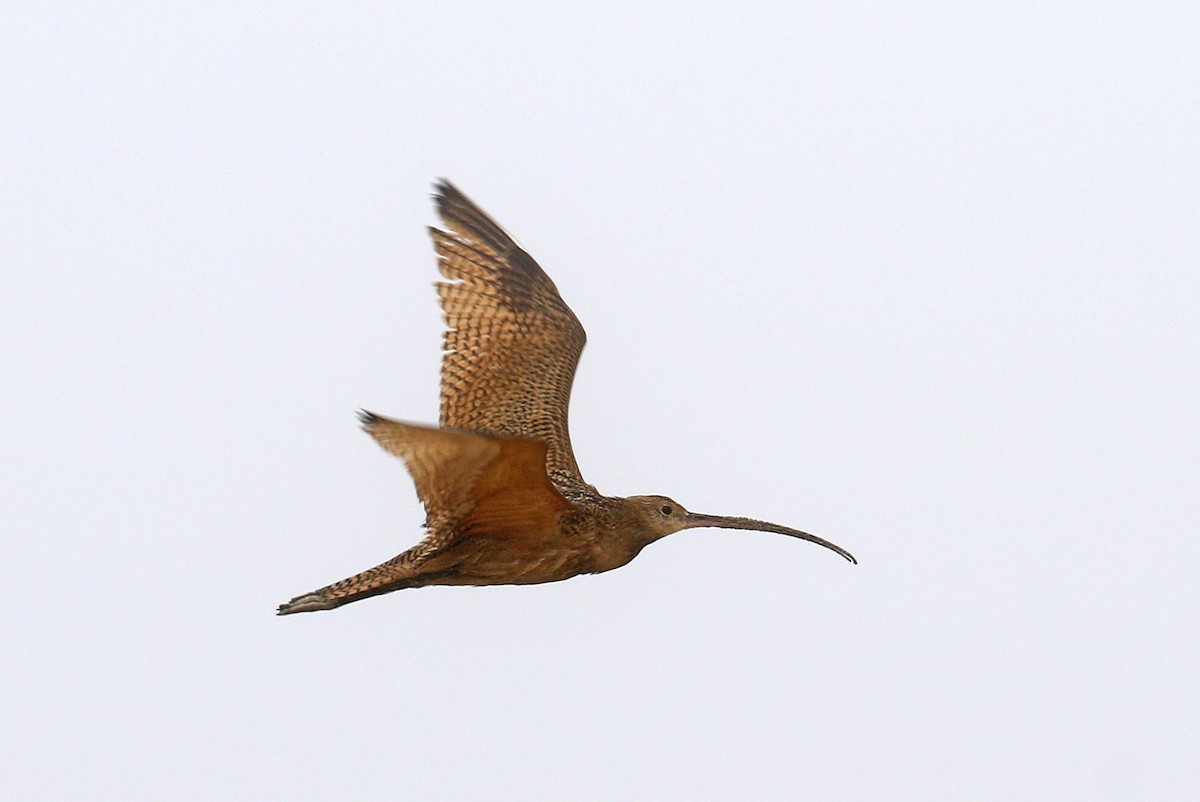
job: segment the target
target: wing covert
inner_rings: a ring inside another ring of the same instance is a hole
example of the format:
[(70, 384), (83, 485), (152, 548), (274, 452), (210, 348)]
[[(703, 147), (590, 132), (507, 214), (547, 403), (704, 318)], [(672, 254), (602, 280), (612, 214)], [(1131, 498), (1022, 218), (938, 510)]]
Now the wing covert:
[(413, 479), (418, 495), (426, 509), (428, 520), (450, 524), (453, 530), (471, 531), (477, 529), (496, 535), (525, 536), (553, 532), (559, 515), (572, 508), (546, 475), (546, 447), (543, 442), (403, 423), (364, 410), (359, 413), (362, 426), (386, 450), (402, 459)]

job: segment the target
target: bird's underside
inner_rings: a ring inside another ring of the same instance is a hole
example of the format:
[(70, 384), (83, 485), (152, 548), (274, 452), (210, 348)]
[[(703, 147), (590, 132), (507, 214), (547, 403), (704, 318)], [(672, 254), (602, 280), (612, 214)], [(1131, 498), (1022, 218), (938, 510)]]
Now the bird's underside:
[(403, 423), (365, 412), (359, 414), (364, 427), (385, 449), (404, 460), (426, 511), (426, 536), (418, 545), (375, 567), (280, 605), (279, 615), (327, 609), (395, 590), (434, 584), (455, 585), (526, 584), (556, 581), (583, 573), (604, 571), (628, 563), (647, 543), (684, 528), (704, 526), (772, 531), (820, 543), (854, 561), (847, 551), (807, 533), (752, 519), (694, 515), (664, 496), (608, 498), (583, 481), (572, 451), (568, 431), (568, 405), (574, 373), (585, 342), (584, 330), (545, 272), (506, 232), (448, 182), (440, 182), (434, 198), (445, 229), (430, 228), (443, 280), (436, 285), (446, 325), (441, 372), (439, 428)]

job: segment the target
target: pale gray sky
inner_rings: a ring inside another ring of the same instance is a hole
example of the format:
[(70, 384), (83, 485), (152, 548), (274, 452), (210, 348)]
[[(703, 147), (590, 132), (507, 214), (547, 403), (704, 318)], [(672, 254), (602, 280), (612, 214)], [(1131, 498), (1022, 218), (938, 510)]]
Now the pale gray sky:
[[(988, 12), (957, 3), (791, 8), (736, 4), (318, 5), (28, 5), (5, 13), (0, 51), (3, 216), (2, 406), (0, 775), (10, 799), (1085, 799), (1174, 799), (1197, 796), (1200, 470), (1200, 12), (1194, 4), (1005, 4)], [(822, 534), (856, 553), (858, 567), (812, 545), (768, 534), (704, 530), (671, 536), (617, 572), (539, 587), (408, 590), (322, 614), (275, 618), (275, 604), (384, 560), (417, 541), (422, 514), (403, 467), (356, 429), (354, 408), (436, 421), (440, 322), (433, 289), (430, 183), (448, 176), (513, 232), (549, 272), (590, 333), (571, 407), (574, 444), (585, 476), (608, 494), (667, 493), (697, 511), (758, 516)]]

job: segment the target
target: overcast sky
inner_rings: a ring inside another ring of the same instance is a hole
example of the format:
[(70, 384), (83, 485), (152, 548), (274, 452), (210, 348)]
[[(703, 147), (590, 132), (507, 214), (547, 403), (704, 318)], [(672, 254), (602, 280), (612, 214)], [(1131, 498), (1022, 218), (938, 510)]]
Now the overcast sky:
[[(1200, 572), (1200, 13), (1194, 4), (1003, 4), (988, 12), (948, 3), (780, 7), (613, 4), (405, 4), (135, 5), (32, 4), (6, 12), (0, 35), (3, 312), (0, 316), (1, 774), (10, 799), (647, 799), (1014, 800), (1179, 799), (1198, 796)], [(814, 545), (764, 533), (698, 529), (665, 539), (620, 571), (545, 586), (406, 590), (325, 613), (276, 618), (276, 604), (385, 560), (418, 541), (423, 514), (404, 468), (356, 428), (354, 409), (435, 422), (441, 323), (433, 289), (431, 181), (447, 176), (514, 234), (549, 273), (590, 334), (572, 400), (572, 436), (583, 475), (607, 494), (665, 493), (698, 512), (756, 516), (817, 533), (855, 552), (857, 567)]]

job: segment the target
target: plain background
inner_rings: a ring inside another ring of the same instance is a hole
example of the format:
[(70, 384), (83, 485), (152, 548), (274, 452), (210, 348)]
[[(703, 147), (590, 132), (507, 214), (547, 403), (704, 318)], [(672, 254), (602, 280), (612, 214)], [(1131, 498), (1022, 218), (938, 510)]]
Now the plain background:
[[(1200, 795), (1197, 570), (1200, 332), (1200, 15), (1194, 4), (1014, 3), (974, 11), (958, 3), (824, 5), (708, 4), (279, 4), (209, 3), (190, 11), (159, 4), (29, 5), (4, 12), (2, 36), (3, 315), (0, 773), (5, 799), (1178, 799)], [(357, 406), (416, 421), (436, 421), (440, 320), (433, 289), (431, 181), (447, 176), (513, 232), (547, 270), (590, 333), (571, 407), (574, 444), (585, 476), (607, 494), (667, 493), (694, 510), (768, 518), (821, 534), (856, 552), (858, 567), (812, 545), (768, 534), (704, 530), (674, 535), (615, 573), (538, 587), (410, 590), (317, 615), (275, 618), (277, 603), (390, 558), (419, 539), (422, 514), (402, 466), (355, 428)]]

